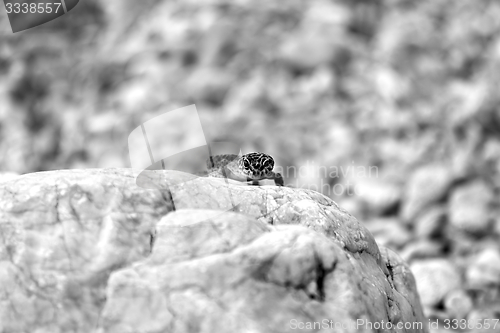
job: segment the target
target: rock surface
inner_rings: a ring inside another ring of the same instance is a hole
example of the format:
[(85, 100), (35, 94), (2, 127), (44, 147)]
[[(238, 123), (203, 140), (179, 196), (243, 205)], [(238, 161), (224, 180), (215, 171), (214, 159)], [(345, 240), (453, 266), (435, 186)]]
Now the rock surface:
[(365, 327), (352, 327), (358, 319), (373, 323), (392, 323), (423, 322), (421, 330), (388, 328), (386, 332), (427, 332), (413, 277), (407, 265), (390, 250), (379, 248), (365, 227), (331, 200), (314, 191), (270, 186), (248, 187), (215, 179), (189, 177), (179, 172), (155, 171), (147, 176), (156, 189), (137, 187), (131, 169), (91, 169), (87, 170), (65, 170), (24, 175), (0, 185), (0, 332), (286, 332), (299, 330), (303, 332), (327, 332), (331, 325), (345, 325), (339, 332), (376, 331)]
[(19, 175), (15, 173), (10, 173), (10, 172), (8, 173), (0, 173), (0, 183), (3, 182), (4, 182), (17, 178)]

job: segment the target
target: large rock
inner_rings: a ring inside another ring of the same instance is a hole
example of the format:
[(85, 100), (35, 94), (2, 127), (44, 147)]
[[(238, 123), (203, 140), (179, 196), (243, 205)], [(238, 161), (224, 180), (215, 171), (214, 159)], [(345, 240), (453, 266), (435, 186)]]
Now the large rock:
[[(146, 175), (147, 189), (137, 186), (131, 170), (122, 169), (100, 170), (55, 171), (25, 175), (0, 185), (0, 318), (0, 332), (287, 332), (303, 328), (303, 332), (324, 332), (331, 326), (343, 326), (338, 332), (376, 331), (376, 325), (385, 324), (388, 332), (428, 331), (424, 324), (422, 329), (398, 329), (392, 325), (424, 321), (413, 277), (406, 265), (391, 251), (378, 248), (370, 233), (354, 218), (329, 199), (314, 191), (271, 186), (249, 187), (218, 179), (198, 178), (176, 172), (156, 171)], [(352, 326), (362, 321), (371, 323), (375, 328)]]
[(150, 252), (149, 242), (151, 231), (158, 220), (172, 209), (171, 204), (163, 193), (134, 186), (133, 173), (122, 170), (65, 170), (24, 175), (0, 184), (0, 332), (49, 332), (89, 332), (97, 323), (100, 311), (105, 301), (105, 290), (109, 274), (115, 270), (147, 257)]
[(15, 173), (11, 173), (9, 172), (7, 173), (0, 173), (0, 183), (3, 182), (4, 182), (17, 178), (19, 175)]

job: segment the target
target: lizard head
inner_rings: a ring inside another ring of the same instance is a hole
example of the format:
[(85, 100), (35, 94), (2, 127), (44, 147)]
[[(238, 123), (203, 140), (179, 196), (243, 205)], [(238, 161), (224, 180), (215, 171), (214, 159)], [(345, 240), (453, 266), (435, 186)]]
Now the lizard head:
[(274, 167), (274, 161), (272, 157), (264, 153), (259, 152), (255, 152), (246, 154), (241, 157), (238, 162), (238, 167), (249, 177), (253, 179), (259, 179), (271, 173)]

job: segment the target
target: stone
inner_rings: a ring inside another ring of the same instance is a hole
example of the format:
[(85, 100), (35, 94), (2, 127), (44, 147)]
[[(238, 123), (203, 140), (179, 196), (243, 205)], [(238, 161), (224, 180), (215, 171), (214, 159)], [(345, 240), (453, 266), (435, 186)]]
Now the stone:
[(411, 262), (415, 260), (433, 258), (439, 257), (443, 255), (443, 243), (439, 242), (425, 239), (412, 242), (406, 245), (402, 250), (400, 254), (404, 261)]
[[(239, 183), (212, 178), (195, 177), (179, 172), (158, 170), (144, 173), (137, 187), (136, 171), (127, 169), (92, 169), (88, 170), (62, 170), (24, 175), (0, 185), (0, 332), (174, 332), (289, 332), (319, 324), (344, 325), (343, 332), (358, 332), (350, 326), (360, 319), (370, 322), (424, 322), (414, 279), (408, 266), (390, 250), (378, 247), (372, 236), (363, 225), (329, 198), (310, 190), (271, 186), (243, 186)], [(421, 328), (405, 332), (428, 332), (425, 325)], [(374, 332), (369, 328), (361, 328), (366, 332)]]
[[(279, 55), (280, 59), (294, 68), (298, 68), (302, 70), (308, 70), (326, 64), (333, 59), (336, 58), (337, 49), (333, 47), (336, 44), (332, 41), (325, 43), (324, 39), (316, 33), (312, 32), (305, 32), (298, 36), (290, 36), (282, 45), (279, 51)], [(312, 56), (305, 56), (308, 54)]]
[(457, 289), (450, 292), (445, 296), (444, 302), (444, 306), (447, 313), (451, 318), (458, 319), (462, 319), (466, 318), (468, 314), (472, 309), (474, 304), (471, 298), (465, 291), (461, 289)]
[(494, 225), (493, 230), (496, 234), (500, 236), (500, 214), (499, 212), (495, 212), (496, 218), (494, 220)]
[(405, 191), (402, 209), (401, 212), (401, 218), (405, 221), (409, 223), (413, 222), (415, 218), (433, 204), (445, 197), (449, 190), (452, 184), (454, 179), (447, 166), (440, 164), (429, 164), (421, 167), (415, 171), (413, 173), (408, 181), (407, 187)]
[(462, 186), (454, 190), (450, 199), (448, 212), (450, 224), (460, 230), (473, 234), (484, 234), (488, 232), (491, 220), (490, 212), (490, 206), (494, 199), (494, 195), (491, 188), (487, 184), (482, 181), (478, 180)]
[(498, 319), (500, 316), (500, 306), (496, 305), (482, 308), (474, 309), (470, 312), (467, 318), (467, 323), (472, 329), (471, 331), (479, 333), (500, 333), (500, 322)]
[(424, 211), (421, 215), (416, 218), (415, 225), (415, 233), (417, 238), (424, 239), (432, 239), (441, 236), (446, 225), (446, 217), (447, 211), (445, 207), (441, 206), (434, 206)]
[(438, 305), (450, 291), (461, 288), (461, 280), (459, 271), (451, 262), (445, 259), (437, 259), (418, 260), (411, 264), (411, 269), (415, 277), (418, 291), (424, 308), (424, 312), (426, 315), (430, 313), (432, 308)]
[(409, 231), (398, 219), (394, 218), (376, 218), (378, 219), (371, 220), (366, 223), (366, 226), (375, 238), (377, 245), (392, 248), (400, 248), (409, 243), (412, 237)]
[(469, 263), (466, 272), (466, 279), (468, 284), (472, 287), (479, 287), (479, 288), (491, 286), (500, 286), (500, 253), (499, 249), (490, 247), (483, 250), (480, 253), (469, 258)]
[(383, 214), (397, 206), (401, 199), (402, 193), (399, 185), (387, 179), (365, 177), (361, 177), (355, 180), (355, 189), (357, 197), (365, 206), (367, 211), (371, 216), (375, 215), (375, 216)]
[(217, 68), (207, 67), (200, 67), (190, 74), (185, 83), (185, 89), (190, 92), (190, 96), (199, 100), (208, 101), (220, 104), (234, 79), (230, 74)]

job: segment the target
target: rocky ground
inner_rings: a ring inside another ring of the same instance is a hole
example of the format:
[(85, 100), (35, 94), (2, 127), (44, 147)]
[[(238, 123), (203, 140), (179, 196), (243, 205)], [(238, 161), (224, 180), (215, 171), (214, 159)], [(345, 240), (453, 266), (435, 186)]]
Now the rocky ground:
[[(426, 315), (444, 326), (445, 320), (499, 319), (500, 315), (500, 117), (498, 89), (500, 74), (500, 4), (494, 0), (475, 2), (463, 0), (310, 1), (171, 2), (165, 1), (87, 0), (63, 17), (34, 30), (0, 36), (0, 170), (21, 173), (53, 169), (129, 166), (127, 137), (135, 127), (159, 113), (196, 103), (207, 141), (227, 140), (239, 144), (244, 152), (264, 151), (274, 156), (289, 185), (316, 189), (328, 196), (366, 225), (378, 243), (393, 249), (412, 265)], [(8, 31), (6, 18), (0, 14), (0, 31)]]

